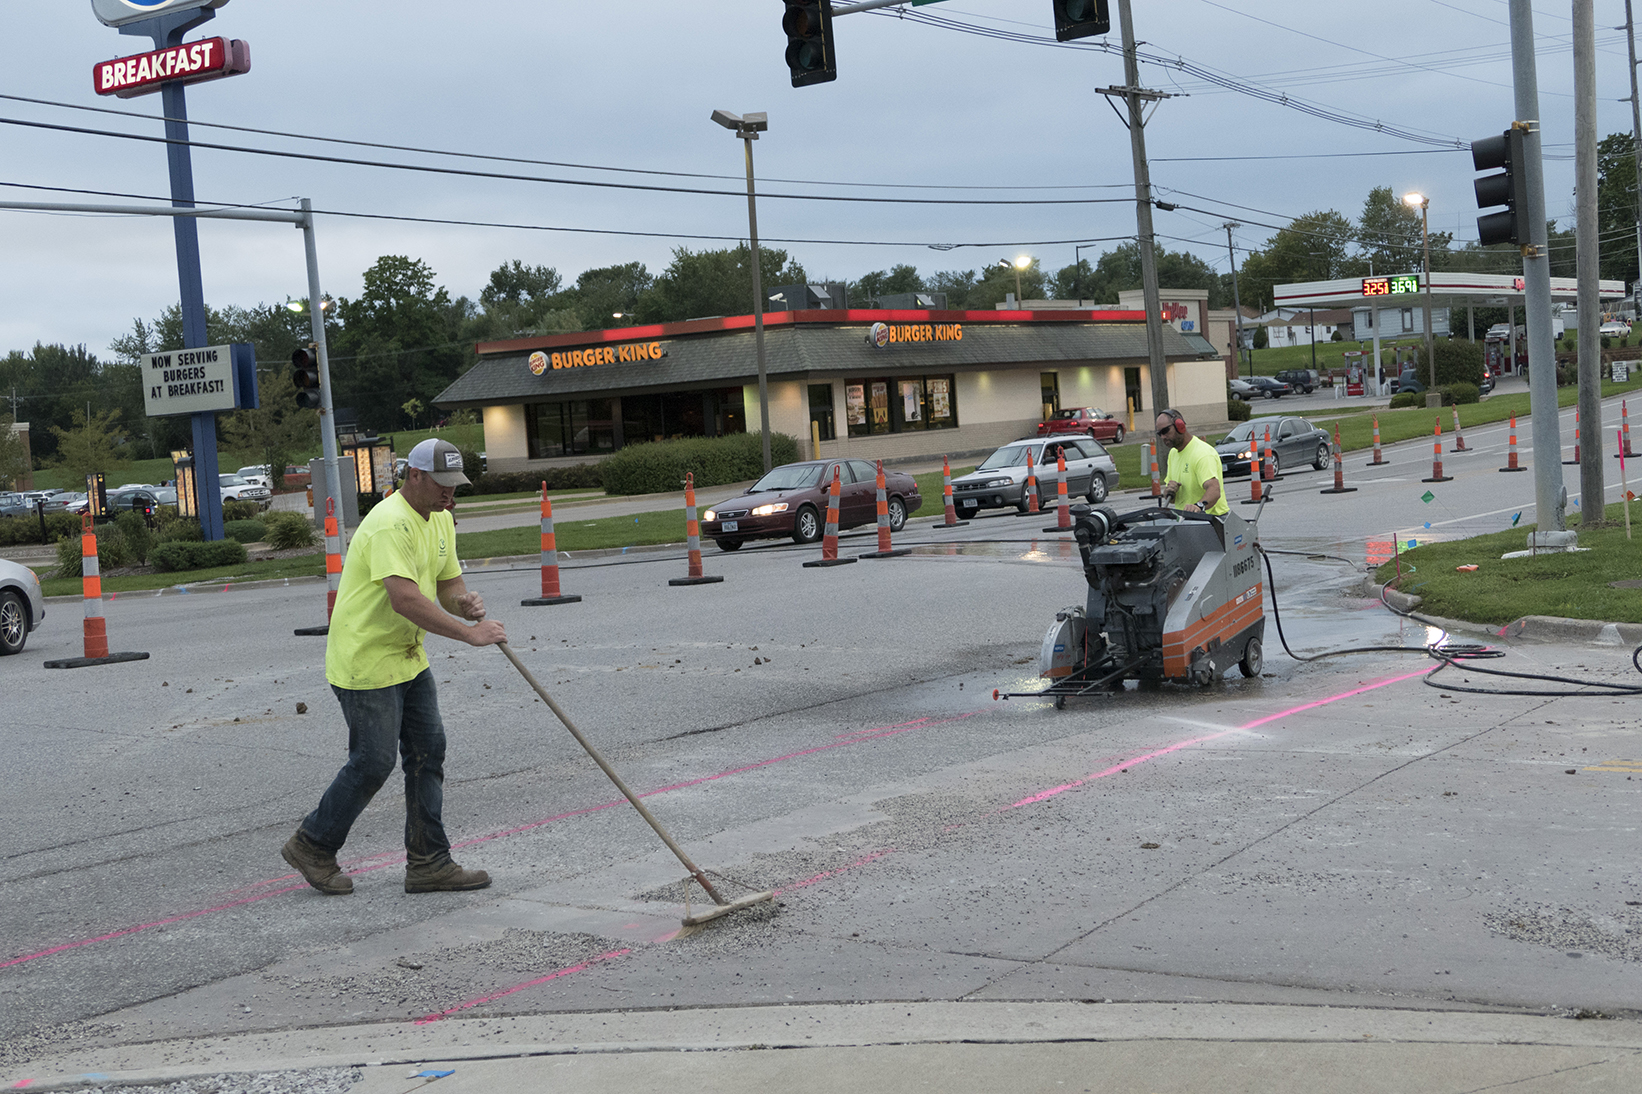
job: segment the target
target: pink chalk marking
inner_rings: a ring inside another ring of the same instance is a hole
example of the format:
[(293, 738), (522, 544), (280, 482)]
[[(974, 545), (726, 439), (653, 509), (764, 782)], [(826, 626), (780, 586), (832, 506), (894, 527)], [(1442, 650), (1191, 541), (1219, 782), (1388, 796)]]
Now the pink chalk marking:
[(792, 890), (801, 889), (828, 879), (844, 872), (870, 863), (895, 852), (896, 848), (886, 848), (847, 865), (792, 883), (787, 886), (773, 890), (775, 895)]
[(24, 1088), (30, 1086), (35, 1081), (32, 1077), (27, 1079), (24, 1079), (12, 1084), (12, 1088), (15, 1089)]
[[(638, 796), (645, 797), (691, 787), (789, 760), (920, 729), (963, 720), (983, 711), (975, 710), (956, 716), (937, 720), (927, 718), (861, 731), (841, 740), (648, 791)], [(93, 944), (113, 940), (153, 928), (227, 910), (308, 887), (303, 884), (288, 886), (74, 942), (63, 944), (0, 963), (2, 969)], [(625, 805), (627, 799), (621, 798), (560, 814), (454, 844), (456, 848), (468, 847), (509, 836), (527, 833), (552, 823)], [(355, 876), (404, 863), (405, 852), (380, 852), (352, 861), (359, 864), (345, 872)], [(248, 892), (267, 885), (276, 885), (298, 875), (291, 874), (250, 884), (232, 892)]]
[(1420, 670), (1359, 687), (1322, 699), (1299, 705), (1280, 712), (1257, 719), (1236, 728), (1190, 739), (1120, 762), (1106, 769), (1019, 800), (999, 811), (1006, 811), (1041, 802), (1096, 780), (1103, 779), (1148, 761), (1194, 745), (1202, 744), (1239, 732), (1244, 732), (1292, 715), (1327, 705), (1377, 689), (1427, 674), (1440, 666), (1433, 666)]
[(438, 1012), (431, 1013), (414, 1021), (415, 1025), (430, 1024), (462, 1011), (494, 1001), (535, 986), (566, 976), (586, 970), (594, 964), (630, 954), (633, 950), (626, 948), (600, 954), (581, 963), (517, 985), (495, 993), (467, 1001)]

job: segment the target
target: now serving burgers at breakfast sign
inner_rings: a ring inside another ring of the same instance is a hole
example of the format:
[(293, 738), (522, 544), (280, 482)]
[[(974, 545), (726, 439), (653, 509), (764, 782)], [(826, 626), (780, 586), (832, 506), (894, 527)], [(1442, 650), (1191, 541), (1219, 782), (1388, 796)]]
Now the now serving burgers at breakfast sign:
[(140, 358), (145, 397), (145, 411), (150, 416), (172, 416), (256, 408), (258, 404), (255, 382), (255, 346), (247, 343), (149, 353)]

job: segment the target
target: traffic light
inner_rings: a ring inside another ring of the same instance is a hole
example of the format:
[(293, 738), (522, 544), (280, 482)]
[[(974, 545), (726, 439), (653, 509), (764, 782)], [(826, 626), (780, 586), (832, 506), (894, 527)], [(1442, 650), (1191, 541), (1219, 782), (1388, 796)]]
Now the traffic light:
[(292, 377), (294, 386), (297, 390), (296, 400), (299, 407), (315, 410), (321, 406), (320, 381), (317, 361), (313, 353), (308, 349), (296, 349), (292, 355), (293, 372)]
[(789, 40), (785, 56), (790, 70), (792, 86), (797, 87), (837, 80), (832, 23), (832, 10), (829, 0), (786, 0), (782, 26)]
[(1056, 37), (1061, 42), (1090, 36), (1106, 34), (1110, 29), (1110, 20), (1108, 0), (1053, 0)]
[(1508, 242), (1522, 246), (1528, 242), (1525, 142), (1525, 130), (1514, 127), (1501, 135), (1473, 142), (1471, 146), (1474, 169), (1480, 171), (1504, 168), (1503, 173), (1486, 175), (1473, 180), (1478, 208), (1485, 209), (1499, 205), (1508, 206), (1507, 211), (1490, 213), (1477, 218), (1480, 244), (1484, 246)]

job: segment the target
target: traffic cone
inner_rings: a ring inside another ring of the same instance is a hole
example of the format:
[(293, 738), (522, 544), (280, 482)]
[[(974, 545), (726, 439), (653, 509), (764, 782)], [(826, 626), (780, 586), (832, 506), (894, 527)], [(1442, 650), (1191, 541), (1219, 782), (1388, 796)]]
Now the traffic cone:
[(1520, 472), (1528, 470), (1518, 464), (1518, 457), (1516, 423), (1515, 414), (1510, 417), (1510, 426), (1508, 452), (1508, 462), (1506, 466), (1496, 469), (1500, 472)]
[(1162, 489), (1160, 473), (1155, 441), (1146, 445), (1148, 453), (1150, 467), (1151, 495), (1154, 499), (1161, 497)]
[(45, 668), (69, 668), (95, 666), (147, 659), (151, 656), (146, 652), (110, 653), (107, 637), (106, 622), (101, 610), (102, 596), (99, 560), (92, 516), (88, 513), (82, 515), (82, 580), (84, 603), (83, 638), (84, 657), (44, 661)]
[(561, 593), (559, 571), (551, 505), (545, 480), (542, 484), (541, 503), (541, 597), (521, 600), (521, 606), (543, 606), (582, 601), (581, 595), (566, 595)]
[(1632, 458), (1636, 454), (1631, 450), (1628, 417), (1628, 401), (1622, 399), (1621, 412), (1621, 427), (1619, 432), (1620, 450), (1615, 454), (1615, 458)]
[(1367, 466), (1382, 466), (1391, 462), (1383, 459), (1381, 448), (1381, 435), (1377, 415), (1373, 419), (1373, 458)]
[(328, 636), (329, 623), (338, 593), (343, 566), (343, 561), (340, 530), (335, 513), (335, 499), (327, 498), (326, 517), (324, 525), (326, 558), (327, 596), (327, 624), (294, 629), (295, 636)]
[(1356, 492), (1357, 488), (1351, 488), (1344, 486), (1343, 477), (1343, 461), (1339, 428), (1337, 422), (1332, 447), (1334, 470), (1334, 484), (1332, 488), (1323, 489), (1318, 492), (1324, 494), (1339, 494), (1349, 492)]
[(692, 473), (687, 471), (685, 485), (688, 567), (686, 577), (669, 579), (670, 586), (696, 585), (723, 582), (723, 576), (705, 576), (703, 572), (699, 527)]
[(1427, 483), (1451, 481), (1452, 477), (1443, 475), (1441, 428), (1440, 415), (1435, 419), (1433, 476), (1420, 480)]
[(1258, 440), (1253, 436), (1251, 432), (1249, 458), (1250, 464), (1251, 497), (1242, 503), (1246, 505), (1260, 505), (1263, 499), (1261, 465)]
[(1026, 453), (1026, 488), (1027, 507), (1025, 511), (1016, 515), (1037, 515), (1040, 511), (1037, 477), (1035, 473), (1031, 451), (1029, 448)]
[(1451, 451), (1457, 452), (1470, 451), (1463, 438), (1457, 406), (1451, 408), (1453, 417), (1455, 440)]
[(1575, 421), (1574, 438), (1573, 459), (1562, 461), (1563, 465), (1576, 465), (1581, 463), (1581, 424), (1579, 407), (1575, 405)]
[(1064, 449), (1057, 454), (1057, 495), (1056, 502), (1057, 516), (1056, 531), (1071, 531), (1070, 505), (1067, 485)]
[(888, 512), (886, 479), (881, 458), (876, 464), (877, 550), (857, 556), (861, 558), (890, 558), (910, 553), (910, 548), (894, 549), (891, 542), (891, 530)]
[(854, 563), (856, 558), (840, 558), (838, 552), (839, 514), (840, 510), (841, 483), (839, 466), (835, 464), (833, 468), (833, 478), (829, 489), (827, 514), (823, 540), (822, 559), (807, 561), (802, 564), (806, 568), (831, 566)]
[(1274, 456), (1270, 437), (1269, 426), (1264, 430), (1264, 459), (1262, 465), (1262, 478), (1263, 482), (1281, 481), (1284, 476), (1278, 473), (1278, 461)]
[(943, 491), (945, 514), (944, 521), (930, 526), (934, 528), (950, 528), (965, 525), (970, 522), (966, 520), (958, 520), (954, 506), (952, 482), (949, 457), (943, 455)]

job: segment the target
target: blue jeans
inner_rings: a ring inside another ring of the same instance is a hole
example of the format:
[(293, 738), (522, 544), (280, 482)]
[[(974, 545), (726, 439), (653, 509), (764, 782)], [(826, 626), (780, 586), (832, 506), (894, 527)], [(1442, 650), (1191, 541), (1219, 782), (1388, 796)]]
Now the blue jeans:
[(450, 845), (442, 823), (442, 782), (446, 741), (431, 670), (425, 670), (408, 682), (379, 689), (355, 690), (333, 687), (349, 729), (349, 757), (313, 812), (302, 821), (301, 831), (318, 847), (335, 855), (342, 848), (353, 823), (392, 773), (397, 754), (402, 756), (406, 804), (405, 844), (409, 863), (415, 867), (449, 859)]

